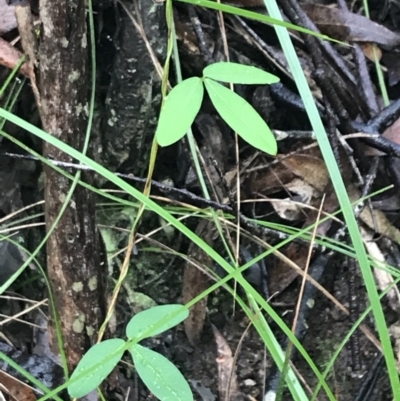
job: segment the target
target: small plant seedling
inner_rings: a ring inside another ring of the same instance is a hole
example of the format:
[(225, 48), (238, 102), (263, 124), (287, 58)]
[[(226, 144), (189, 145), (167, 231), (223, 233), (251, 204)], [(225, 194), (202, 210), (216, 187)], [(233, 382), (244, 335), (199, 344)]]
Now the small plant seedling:
[(127, 341), (118, 338), (106, 340), (91, 347), (81, 360), (71, 376), (68, 391), (69, 395), (74, 398), (80, 398), (97, 388), (110, 373), (121, 359), (125, 351), (129, 350), (138, 374), (142, 380), (152, 393), (162, 401), (193, 401), (193, 395), (187, 382), (175, 365), (162, 355), (138, 344), (138, 342), (148, 337), (157, 335), (175, 326), (187, 318), (189, 312), (184, 306), (177, 304), (170, 304), (151, 308), (137, 314), (131, 319), (126, 328)]
[(182, 81), (171, 90), (163, 103), (156, 132), (156, 138), (159, 146), (168, 146), (180, 140), (188, 131), (200, 109), (204, 94), (204, 86), (214, 106), (225, 122), (240, 136), (251, 145), (260, 150), (273, 155), (277, 154), (277, 146), (276, 139), (266, 123), (249, 103), (243, 98), (216, 81), (237, 84), (271, 84), (279, 82), (279, 78), (258, 68), (229, 62), (220, 62), (207, 66), (203, 71), (203, 78), (192, 77)]

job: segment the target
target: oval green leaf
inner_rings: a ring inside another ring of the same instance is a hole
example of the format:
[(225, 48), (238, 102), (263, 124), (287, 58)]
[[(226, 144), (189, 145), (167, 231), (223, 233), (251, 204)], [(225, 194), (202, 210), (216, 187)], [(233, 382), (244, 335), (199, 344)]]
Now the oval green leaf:
[(173, 88), (164, 100), (161, 110), (156, 133), (156, 137), (157, 141), (160, 146), (168, 146), (180, 140), (186, 133), (192, 124), (200, 109), (204, 93), (204, 89), (202, 81), (199, 77), (193, 77), (183, 81)]
[(220, 84), (210, 79), (205, 78), (204, 82), (206, 89), (215, 108), (227, 124), (248, 143), (258, 149), (272, 155), (276, 155), (277, 151), (277, 143), (273, 134), (266, 123), (249, 103), (244, 99), (232, 91)]
[(229, 62), (219, 62), (207, 66), (203, 71), (203, 76), (212, 79), (223, 82), (237, 84), (273, 84), (278, 82), (281, 80), (274, 75), (264, 71), (256, 67)]
[(171, 304), (169, 305), (163, 305), (154, 307), (143, 311), (135, 315), (128, 324), (126, 330), (126, 334), (129, 340), (135, 338), (140, 339), (157, 335), (177, 325), (187, 318), (189, 313), (188, 309), (178, 304)]
[(81, 377), (68, 386), (68, 393), (73, 398), (79, 398), (84, 396), (99, 386), (105, 378), (109, 375), (121, 358), (124, 351), (125, 341), (121, 339), (111, 339), (102, 342), (91, 347), (81, 360), (71, 376), (71, 381), (81, 375)]
[(153, 394), (162, 401), (193, 401), (193, 394), (186, 380), (176, 366), (163, 356), (156, 352), (135, 343), (130, 350), (136, 370), (141, 379)]

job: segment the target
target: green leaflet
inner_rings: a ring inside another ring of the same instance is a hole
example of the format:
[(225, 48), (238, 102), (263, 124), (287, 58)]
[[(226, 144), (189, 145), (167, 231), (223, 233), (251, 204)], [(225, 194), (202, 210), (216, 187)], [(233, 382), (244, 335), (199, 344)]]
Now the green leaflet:
[(272, 155), (276, 155), (277, 151), (277, 145), (275, 137), (265, 122), (247, 101), (232, 91), (220, 84), (205, 77), (204, 82), (206, 89), (215, 108), (227, 124), (240, 136), (251, 145), (260, 150)]
[(170, 361), (160, 354), (138, 344), (134, 344), (130, 350), (134, 363), (135, 367), (140, 377), (152, 393), (162, 401), (193, 401), (193, 395), (187, 382), (179, 370)]
[(176, 304), (156, 306), (141, 312), (132, 317), (126, 328), (126, 334), (129, 339), (155, 336), (177, 325), (187, 318), (189, 313), (182, 305)]
[(125, 341), (121, 339), (110, 339), (97, 344), (90, 348), (88, 352), (83, 357), (74, 371), (71, 377), (71, 381), (80, 376), (80, 378), (68, 386), (68, 392), (71, 397), (76, 398), (82, 397), (98, 387), (101, 383), (111, 372), (120, 360), (124, 351)]
[(223, 82), (237, 84), (273, 84), (279, 82), (279, 78), (271, 74), (256, 67), (229, 62), (218, 62), (220, 63), (215, 63), (208, 66), (203, 70), (204, 77)]
[(156, 132), (156, 137), (157, 141), (160, 146), (168, 146), (180, 140), (186, 133), (192, 124), (200, 109), (204, 93), (204, 89), (201, 78), (197, 77), (193, 77), (185, 80), (180, 83), (173, 88), (165, 99), (161, 109), (158, 126)]

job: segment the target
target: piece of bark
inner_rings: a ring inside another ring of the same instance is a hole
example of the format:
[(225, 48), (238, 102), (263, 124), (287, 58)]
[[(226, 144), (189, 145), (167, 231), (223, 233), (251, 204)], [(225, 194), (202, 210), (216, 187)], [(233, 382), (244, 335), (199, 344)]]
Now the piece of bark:
[(161, 103), (161, 79), (156, 67), (158, 61), (163, 65), (167, 50), (167, 31), (165, 19), (165, 3), (142, 0), (134, 1), (119, 0), (120, 12), (117, 18), (118, 29), (113, 40), (115, 48), (115, 56), (112, 62), (112, 72), (101, 116), (101, 161), (112, 171), (129, 166), (129, 172), (139, 176), (145, 175), (149, 164), (150, 151), (157, 125)]
[[(92, 192), (78, 185), (64, 214), (52, 233), (47, 243), (47, 262), (48, 274), (53, 290), (57, 312), (60, 316), (62, 333), (69, 371), (73, 370), (91, 344), (95, 343), (99, 327), (103, 320), (105, 311), (105, 292), (103, 287), (105, 271), (101, 258), (100, 240), (95, 223), (95, 200)], [(40, 72), (41, 119), (45, 130), (65, 143), (82, 151), (87, 125), (88, 95), (88, 60), (89, 44), (86, 23), (87, 12), (85, 0), (68, 0), (64, 1), (42, 0), (40, 4), (40, 15), (42, 23), (41, 43), (39, 48)], [(56, 172), (51, 167), (45, 166), (45, 212), (47, 229), (51, 228), (62, 207), (71, 185), (70, 180)], [(44, 142), (43, 155), (64, 162), (72, 162), (72, 158), (53, 146)], [(83, 173), (80, 179), (92, 183), (91, 175)], [(56, 354), (56, 348), (53, 342), (52, 349)], [(49, 328), (54, 330), (52, 321)]]

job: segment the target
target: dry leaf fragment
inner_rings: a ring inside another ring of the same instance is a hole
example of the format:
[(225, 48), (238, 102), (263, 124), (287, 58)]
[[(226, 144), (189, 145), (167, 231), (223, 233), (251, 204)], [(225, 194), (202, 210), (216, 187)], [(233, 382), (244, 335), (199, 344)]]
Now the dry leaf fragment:
[(284, 158), (282, 162), (291, 172), (302, 179), (307, 183), (320, 192), (322, 193), (328, 182), (329, 176), (325, 164), (319, 151), (315, 149), (315, 155), (293, 155), (292, 157)]
[[(376, 242), (373, 241), (373, 233), (369, 230), (360, 227), (360, 229), (365, 246), (370, 256), (371, 256), (378, 266), (378, 268), (374, 268), (374, 274), (379, 290), (382, 291), (386, 290), (389, 286), (393, 284), (394, 280), (392, 276), (389, 272), (385, 271), (385, 258), (378, 246)], [(386, 295), (388, 299), (390, 307), (395, 311), (398, 312), (400, 311), (400, 294), (399, 290), (397, 286), (393, 286)]]
[[(198, 267), (188, 262), (185, 268), (183, 278), (183, 294), (182, 292), (183, 303), (188, 303), (208, 288), (208, 278)], [(203, 328), (206, 315), (207, 297), (205, 297), (190, 308), (188, 317), (184, 322), (184, 326), (186, 334), (191, 344), (194, 344), (198, 341)], [(207, 255), (195, 245), (191, 243), (188, 253), (188, 257), (195, 260), (203, 265), (211, 266), (211, 258)], [(212, 226), (208, 221), (204, 220), (199, 223), (195, 233), (212, 246), (212, 237), (211, 239)]]
[(8, 394), (10, 396), (10, 400), (15, 401), (36, 401), (36, 397), (32, 388), (26, 384), (10, 375), (1, 370), (0, 371), (0, 390), (4, 393)]
[(280, 162), (267, 170), (264, 174), (260, 174), (251, 184), (251, 189), (253, 193), (262, 193), (266, 195), (275, 191), (285, 188), (297, 178), (299, 178), (321, 193), (329, 180), (329, 176), (320, 152), (317, 148), (313, 148), (308, 154), (295, 154), (288, 156), (281, 156)]
[(218, 380), (220, 399), (222, 401), (238, 401), (243, 399), (244, 395), (240, 392), (237, 380), (237, 376), (235, 372), (234, 359), (232, 352), (226, 340), (213, 324), (212, 327), (217, 347), (218, 356), (216, 360), (218, 364)]
[(297, 195), (292, 198), (279, 199), (271, 203), (274, 209), (280, 217), (287, 220), (294, 221), (301, 219), (305, 216), (302, 210), (301, 203), (308, 205), (312, 199), (320, 196), (320, 193), (313, 187), (303, 180), (296, 178), (285, 186), (286, 190)]
[(374, 46), (372, 43), (368, 42), (361, 44), (361, 46), (364, 54), (370, 61), (374, 62), (375, 60), (375, 54), (376, 54), (378, 60), (381, 60), (382, 56), (382, 52), (379, 48), (375, 46), (375, 53), (374, 51)]
[(333, 7), (311, 4), (302, 4), (302, 7), (309, 17), (315, 23), (322, 33), (342, 41), (353, 42), (369, 42), (376, 43), (388, 49), (393, 48), (400, 45), (400, 35), (375, 22), (363, 16)]
[(397, 119), (394, 123), (383, 132), (382, 136), (388, 139), (397, 144), (400, 144), (400, 119)]

